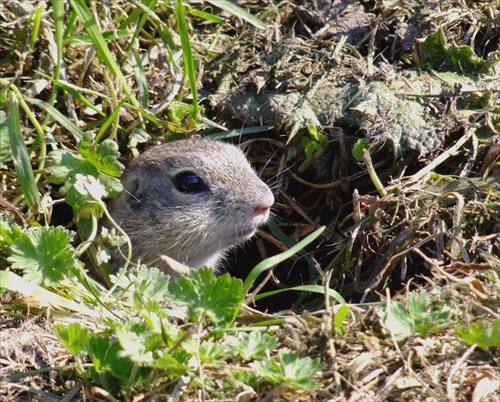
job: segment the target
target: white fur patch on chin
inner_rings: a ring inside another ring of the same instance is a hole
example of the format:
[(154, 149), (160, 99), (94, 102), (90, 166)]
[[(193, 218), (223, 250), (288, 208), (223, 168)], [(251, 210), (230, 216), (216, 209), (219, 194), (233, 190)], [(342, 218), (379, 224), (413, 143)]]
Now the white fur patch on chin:
[(214, 254), (204, 261), (198, 264), (194, 269), (198, 269), (204, 266), (207, 266), (213, 268), (214, 273), (218, 273), (219, 271), (218, 267), (220, 266), (220, 262), (221, 262), (225, 255), (223, 251), (221, 251)]

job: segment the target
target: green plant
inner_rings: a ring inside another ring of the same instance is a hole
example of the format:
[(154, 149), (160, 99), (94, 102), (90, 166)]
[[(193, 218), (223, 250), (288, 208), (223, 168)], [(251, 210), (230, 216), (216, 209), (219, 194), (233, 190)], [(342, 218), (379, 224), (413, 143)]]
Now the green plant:
[[(49, 288), (45, 290), (35, 286), (29, 293), (59, 306), (76, 311), (100, 322), (102, 330), (94, 332), (85, 327), (85, 318), (67, 325), (61, 323), (54, 326), (59, 341), (74, 355), (79, 375), (92, 380), (116, 396), (128, 397), (146, 388), (151, 375), (158, 375), (173, 386), (188, 377), (193, 384), (201, 384), (200, 369), (230, 365), (232, 375), (246, 379), (248, 386), (263, 386), (267, 384), (283, 383), (295, 388), (310, 390), (319, 387), (314, 378), (323, 366), (318, 359), (300, 358), (292, 351), (278, 351), (278, 358), (273, 357), (280, 345), (272, 335), (272, 328), (264, 326), (233, 335), (235, 320), (240, 313), (247, 289), (261, 272), (301, 249), (319, 235), (321, 229), (310, 235), (291, 250), (263, 262), (246, 284), (226, 274), (216, 277), (208, 267), (193, 271), (191, 277), (180, 277), (173, 283), (156, 268), (141, 267), (136, 270), (129, 269), (110, 278), (114, 284), (112, 293), (106, 292), (85, 275), (76, 261), (76, 251), (70, 244), (73, 233), (60, 227), (46, 227), (25, 231), (14, 225), (9, 227), (2, 221), (5, 232), (2, 237), (5, 246), (11, 253), (10, 262), (24, 273), (25, 280), (9, 272), (1, 272), (2, 286), (10, 290), (26, 292), (26, 278)], [(241, 374), (252, 366), (265, 382), (255, 382), (255, 377)], [(66, 303), (65, 299), (69, 297), (76, 302)], [(53, 294), (50, 289), (57, 289), (58, 295)]]
[(382, 307), (378, 313), (382, 326), (389, 334), (393, 335), (396, 341), (403, 341), (410, 337), (417, 335), (424, 337), (435, 332), (447, 327), (453, 323), (454, 312), (451, 304), (447, 303), (440, 305), (433, 305), (432, 301), (425, 290), (417, 293), (413, 292), (409, 294), (408, 301), (406, 306), (402, 303), (398, 301), (394, 301), (387, 305)]
[[(210, 269), (204, 267), (191, 278), (182, 277), (168, 284), (168, 293), (160, 286), (148, 296), (139, 291), (150, 279), (165, 281), (158, 270), (141, 267), (134, 283), (130, 282), (131, 276), (125, 276), (115, 293), (133, 302), (135, 314), (128, 313), (124, 318), (105, 319), (107, 330), (92, 334), (78, 322), (67, 326), (60, 324), (55, 326), (56, 335), (61, 342), (75, 357), (81, 375), (91, 378), (114, 394), (128, 395), (146, 386), (153, 371), (162, 378), (171, 380), (174, 385), (185, 375), (197, 382), (200, 367), (215, 367), (229, 363), (234, 375), (238, 375), (240, 363), (247, 362), (266, 382), (274, 384), (285, 383), (292, 387), (307, 390), (314, 390), (320, 385), (313, 379), (323, 367), (319, 359), (299, 358), (298, 354), (287, 350), (279, 350), (277, 359), (268, 356), (280, 344), (271, 336), (256, 329), (233, 336), (231, 326), (241, 307), (243, 299), (243, 283), (227, 274), (215, 277)], [(163, 307), (153, 299), (170, 301), (175, 308)], [(90, 357), (91, 365), (82, 365), (82, 358)], [(186, 305), (188, 309), (179, 309), (178, 305)]]
[(437, 69), (453, 71), (460, 71), (465, 70), (486, 73), (490, 71), (495, 64), (495, 60), (485, 60), (477, 56), (472, 47), (467, 45), (457, 45), (454, 43), (449, 44), (443, 30), (440, 26), (436, 32), (430, 34), (419, 42), (418, 55), (415, 53), (419, 63), (423, 66), (431, 66)]
[(496, 348), (500, 347), (500, 319), (497, 319), (492, 322), (479, 321), (467, 326), (459, 326), (456, 331), (461, 340), (470, 345), (477, 344), (480, 348), (485, 349), (496, 347)]
[(306, 156), (306, 160), (301, 164), (299, 168), (299, 172), (303, 172), (317, 160), (321, 157), (327, 148), (328, 144), (328, 138), (326, 134), (318, 130), (315, 125), (311, 124), (307, 126), (307, 134), (302, 137), (300, 142)]
[(12, 268), (19, 269), (23, 272), (26, 279), (34, 283), (48, 285), (55, 285), (64, 279), (68, 276), (74, 276), (77, 262), (75, 258), (75, 251), (71, 244), (75, 232), (71, 232), (61, 227), (43, 227), (35, 228), (24, 233), (17, 227), (14, 226), (10, 229), (15, 239), (14, 243), (10, 246), (11, 255), (8, 260), (12, 263)]
[(363, 153), (365, 149), (367, 150), (369, 149), (369, 145), (368, 141), (364, 138), (359, 138), (354, 145), (352, 149), (352, 154), (356, 161), (361, 162), (363, 161)]
[(322, 370), (324, 366), (319, 359), (312, 359), (308, 357), (300, 359), (299, 354), (285, 349), (279, 350), (277, 358), (270, 359), (257, 362), (252, 365), (257, 375), (275, 385), (287, 384), (295, 388), (312, 391), (321, 385), (314, 379), (318, 372)]

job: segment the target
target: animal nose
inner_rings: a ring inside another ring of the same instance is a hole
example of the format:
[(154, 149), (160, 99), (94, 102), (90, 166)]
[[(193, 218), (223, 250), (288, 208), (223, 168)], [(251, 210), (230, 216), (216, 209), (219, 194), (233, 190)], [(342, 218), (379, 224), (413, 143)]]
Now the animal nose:
[(255, 213), (258, 215), (262, 215), (267, 216), (269, 212), (270, 208), (271, 208), (275, 201), (274, 196), (269, 188), (266, 185), (264, 193), (259, 197), (255, 205)]
[(255, 207), (255, 212), (258, 214), (266, 215), (270, 209), (270, 206), (264, 205), (259, 205)]

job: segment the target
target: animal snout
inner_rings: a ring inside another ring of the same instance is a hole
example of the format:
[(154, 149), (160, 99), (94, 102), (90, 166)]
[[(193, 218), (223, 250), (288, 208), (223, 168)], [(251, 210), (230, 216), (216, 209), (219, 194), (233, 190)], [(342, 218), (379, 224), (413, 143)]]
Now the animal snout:
[(263, 196), (259, 201), (255, 207), (255, 213), (258, 215), (262, 215), (267, 216), (269, 215), (269, 211), (273, 205), (274, 203), (274, 196), (270, 189), (269, 188), (265, 189), (267, 190)]
[(269, 211), (270, 209), (270, 205), (259, 205), (255, 207), (255, 210), (256, 214), (266, 215)]
[(255, 207), (255, 213), (258, 215), (263, 215), (267, 216), (269, 213), (270, 209), (274, 203), (274, 197), (270, 191), (269, 190), (269, 194), (264, 197)]

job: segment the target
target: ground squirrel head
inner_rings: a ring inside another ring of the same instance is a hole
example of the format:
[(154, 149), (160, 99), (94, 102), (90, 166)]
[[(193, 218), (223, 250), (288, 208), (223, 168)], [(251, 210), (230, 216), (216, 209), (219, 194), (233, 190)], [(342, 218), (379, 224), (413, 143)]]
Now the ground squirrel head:
[[(205, 265), (215, 265), (226, 250), (251, 238), (259, 227), (267, 221), (274, 198), (270, 189), (256, 174), (239, 148), (224, 142), (194, 139), (164, 143), (147, 151), (132, 162), (123, 175), (122, 182), (125, 190), (110, 202), (110, 213), (130, 237), (133, 249), (133, 261), (140, 259), (142, 263), (162, 268), (165, 264), (159, 256), (166, 255), (195, 269)], [(118, 268), (123, 261), (124, 249), (114, 251), (114, 267)]]

